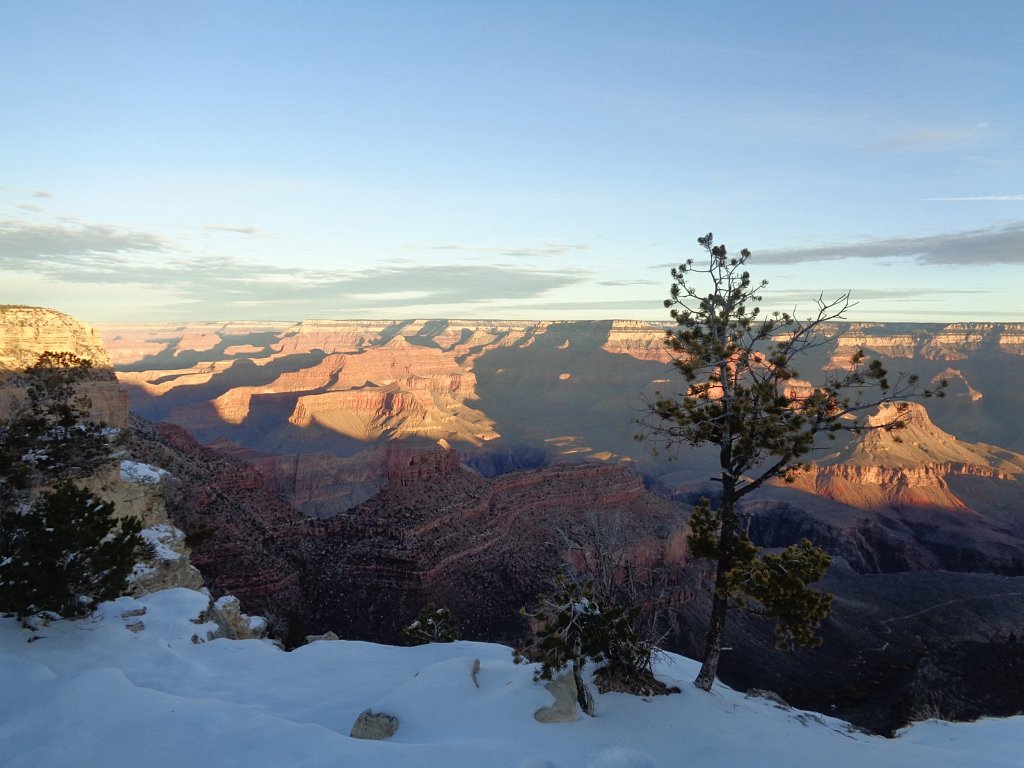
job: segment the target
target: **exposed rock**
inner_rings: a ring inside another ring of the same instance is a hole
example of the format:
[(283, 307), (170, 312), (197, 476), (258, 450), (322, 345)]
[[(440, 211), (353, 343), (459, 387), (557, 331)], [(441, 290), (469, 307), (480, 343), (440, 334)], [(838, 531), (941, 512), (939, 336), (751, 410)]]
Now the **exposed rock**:
[(300, 574), (295, 559), (296, 540), (304, 535), (305, 518), (282, 499), (278, 492), (248, 465), (200, 446), (181, 429), (170, 425), (153, 426), (134, 418), (132, 452), (141, 460), (168, 470), (177, 481), (177, 497), (169, 512), (174, 524), (185, 532), (191, 543), (192, 561), (203, 573), (207, 584), (215, 594), (234, 594), (249, 608), (263, 614), (286, 616), (298, 598)]
[(95, 367), (108, 369), (112, 367), (110, 358), (105, 349), (100, 334), (76, 318), (50, 309), (8, 305), (0, 305), (0, 371), (22, 370), (35, 363), (39, 355), (44, 351), (67, 352), (91, 361)]
[(937, 428), (930, 420), (924, 407), (916, 402), (882, 406), (867, 422), (868, 427), (878, 427), (898, 419), (905, 422), (905, 428), (892, 431), (875, 428), (841, 452), (825, 459), (796, 476), (793, 486), (861, 509), (872, 510), (912, 507), (957, 510), (968, 509), (969, 501), (958, 498), (947, 482), (952, 475), (964, 475), (1010, 481), (1012, 487), (1018, 486), (1017, 477), (1024, 474), (1024, 455), (985, 445), (963, 442)]
[(747, 698), (760, 698), (771, 702), (780, 708), (788, 710), (792, 708), (783, 698), (773, 691), (756, 688), (749, 688), (745, 694)]
[(290, 499), (294, 506), (310, 517), (330, 518), (369, 499), (390, 483), (409, 482), (419, 477), (441, 474), (455, 470), (460, 464), (457, 453), (436, 443), (421, 441), (392, 441), (381, 445), (373, 446), (353, 456), (343, 457), (323, 453), (276, 456), (248, 451), (235, 445), (216, 443), (212, 446), (219, 454), (239, 459), (250, 464)]
[(965, 398), (973, 402), (983, 399), (983, 393), (973, 388), (961, 371), (953, 368), (948, 367), (931, 378), (929, 386), (933, 388), (939, 386), (940, 382), (945, 381), (947, 386), (945, 393), (946, 398)]
[[(428, 603), (449, 606), (466, 634), (512, 640), (518, 633), (517, 609), (541, 592), (568, 555), (560, 531), (575, 532), (596, 509), (621, 513), (623, 525), (648, 526), (664, 537), (635, 548), (637, 562), (653, 563), (663, 557), (679, 564), (685, 559), (685, 523), (677, 506), (645, 490), (642, 479), (624, 467), (593, 464), (556, 466), (486, 479), (455, 463), (439, 472), (422, 474), (401, 482), (392, 482), (375, 497), (329, 520), (316, 523), (316, 533), (303, 542), (304, 561), (317, 564), (309, 571), (307, 585), (308, 617), (314, 627), (343, 627), (348, 637), (395, 641), (407, 620)], [(682, 583), (670, 586), (685, 592)]]
[(23, 397), (21, 384), (17, 375), (36, 362), (43, 352), (68, 352), (91, 362), (93, 367), (88, 376), (77, 388), (80, 393), (90, 398), (92, 419), (122, 429), (127, 425), (128, 407), (127, 396), (117, 384), (110, 358), (105, 349), (99, 333), (75, 318), (53, 310), (32, 307), (0, 305), (0, 417), (8, 414)]
[(133, 594), (137, 596), (170, 588), (181, 587), (189, 589), (199, 589), (203, 582), (201, 572), (190, 563), (190, 550), (185, 541), (184, 533), (168, 523), (161, 523), (143, 529), (142, 534), (153, 548), (154, 552), (152, 559), (136, 564), (130, 578), (134, 585)]
[(139, 324), (104, 323), (95, 325), (101, 334), (116, 366), (136, 365), (144, 360), (173, 359), (187, 356), (195, 357), (195, 353), (209, 353), (224, 344), (222, 354), (240, 354), (239, 348), (255, 353), (270, 354), (269, 346), (247, 343), (268, 333), (276, 335), (286, 332), (293, 323), (281, 322), (256, 322), (234, 321), (226, 322), (149, 323)]
[(552, 705), (538, 709), (534, 714), (534, 719), (542, 723), (549, 723), (572, 722), (579, 719), (576, 703), (577, 699), (577, 688), (572, 673), (567, 673), (546, 683), (544, 688), (551, 693), (555, 700)]
[(215, 636), (230, 639), (260, 639), (266, 636), (267, 624), (266, 620), (261, 617), (252, 617), (242, 612), (238, 598), (232, 595), (226, 595), (212, 602), (204, 618), (217, 624), (219, 631)]
[(670, 327), (665, 324), (617, 320), (612, 322), (603, 349), (612, 353), (629, 355), (638, 359), (666, 363), (670, 363), (675, 355), (665, 346), (666, 331)]
[[(114, 377), (109, 356), (98, 333), (73, 317), (48, 309), (2, 306), (0, 310), (0, 417), (6, 414), (5, 408), (20, 399), (23, 383), (18, 376), (25, 368), (35, 363), (42, 352), (68, 352), (92, 362), (93, 368), (77, 390), (90, 398), (92, 419), (123, 429), (128, 425), (127, 398)], [(144, 526), (143, 535), (153, 547), (153, 556), (149, 562), (137, 564), (131, 576), (135, 595), (172, 587), (198, 588), (202, 577), (189, 561), (189, 551), (182, 532), (170, 525), (164, 497), (166, 485), (161, 482), (162, 470), (133, 462), (127, 455), (121, 455), (119, 464), (112, 464), (92, 476), (78, 479), (79, 485), (113, 504), (118, 517), (134, 516), (140, 518)]]
[(375, 713), (368, 709), (359, 715), (350, 732), (350, 737), (369, 740), (381, 740), (389, 738), (395, 734), (399, 727), (399, 720), (394, 716), (384, 713)]
[(338, 635), (332, 631), (327, 631), (326, 633), (315, 635), (307, 635), (305, 638), (305, 643), (308, 644), (319, 641), (336, 641), (340, 639)]

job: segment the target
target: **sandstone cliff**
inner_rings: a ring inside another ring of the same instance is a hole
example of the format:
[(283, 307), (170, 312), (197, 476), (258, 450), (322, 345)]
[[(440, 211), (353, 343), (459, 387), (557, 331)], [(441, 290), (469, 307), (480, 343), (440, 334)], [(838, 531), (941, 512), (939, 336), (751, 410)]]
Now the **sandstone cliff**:
[[(862, 509), (881, 509), (905, 507), (932, 507), (967, 510), (971, 501), (958, 498), (949, 486), (948, 477), (956, 475), (966, 475), (1007, 481), (1012, 490), (1021, 484), (1016, 479), (1024, 473), (1024, 455), (985, 445), (965, 443), (937, 428), (930, 420), (924, 407), (919, 402), (884, 406), (866, 422), (869, 430), (849, 448), (817, 462), (815, 466), (797, 476), (793, 486)], [(889, 431), (879, 427), (899, 419), (906, 425), (901, 429)]]
[(132, 576), (135, 593), (140, 594), (174, 586), (198, 588), (203, 580), (189, 560), (190, 551), (184, 540), (184, 534), (171, 524), (166, 507), (167, 484), (161, 481), (163, 470), (136, 463), (126, 450), (129, 419), (126, 394), (121, 390), (113, 373), (111, 362), (99, 334), (77, 319), (50, 309), (3, 306), (0, 310), (0, 417), (21, 399), (23, 383), (17, 374), (36, 362), (42, 352), (68, 352), (93, 363), (88, 379), (79, 386), (79, 391), (90, 398), (92, 418), (120, 429), (116, 460), (96, 474), (79, 480), (79, 484), (103, 499), (114, 503), (117, 516), (139, 516), (144, 526), (143, 534), (153, 547), (153, 556), (137, 566)]
[(105, 350), (100, 334), (81, 321), (54, 310), (32, 307), (0, 305), (0, 415), (8, 413), (21, 398), (16, 374), (35, 363), (43, 352), (68, 352), (92, 362), (94, 368), (88, 379), (80, 385), (79, 391), (90, 398), (92, 405), (92, 415), (95, 420), (119, 428), (126, 428), (128, 415), (127, 395), (117, 384), (110, 357)]

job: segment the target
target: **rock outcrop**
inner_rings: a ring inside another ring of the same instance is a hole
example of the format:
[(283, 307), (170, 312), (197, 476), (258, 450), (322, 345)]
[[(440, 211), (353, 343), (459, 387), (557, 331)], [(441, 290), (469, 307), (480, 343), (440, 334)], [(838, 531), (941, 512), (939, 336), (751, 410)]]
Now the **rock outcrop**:
[[(48, 309), (3, 305), (0, 309), (0, 418), (23, 397), (20, 373), (35, 363), (43, 352), (66, 352), (90, 361), (94, 367), (77, 389), (91, 401), (91, 418), (120, 429), (122, 439), (128, 427), (127, 397), (114, 376), (110, 358), (98, 333), (76, 318)], [(167, 513), (165, 494), (168, 486), (160, 481), (164, 471), (134, 462), (119, 446), (117, 460), (94, 475), (77, 479), (79, 484), (98, 496), (113, 503), (118, 516), (136, 516), (143, 522), (143, 535), (151, 546), (152, 556), (135, 567), (131, 579), (135, 595), (173, 587), (199, 588), (202, 577), (189, 560), (190, 551), (181, 532), (172, 525)]]
[(198, 445), (184, 430), (170, 425), (153, 426), (137, 419), (134, 423), (132, 452), (144, 461), (166, 469), (173, 478), (175, 498), (169, 509), (173, 524), (184, 531), (192, 549), (192, 561), (204, 575), (205, 581), (215, 595), (236, 595), (249, 610), (262, 615), (284, 616), (290, 613), (289, 606), (300, 599), (300, 569), (295, 558), (296, 540), (305, 534), (305, 518), (280, 497), (278, 492), (248, 465)]
[(655, 361), (668, 364), (675, 358), (665, 344), (666, 332), (671, 327), (665, 324), (617, 320), (612, 322), (602, 349), (617, 354), (625, 354), (643, 360)]
[(92, 363), (93, 369), (87, 379), (80, 384), (78, 392), (90, 398), (92, 419), (121, 429), (127, 425), (128, 409), (127, 396), (117, 383), (110, 358), (105, 349), (99, 333), (77, 319), (54, 310), (32, 307), (0, 305), (0, 416), (8, 413), (22, 397), (16, 375), (35, 363), (43, 352), (69, 352)]
[[(930, 420), (924, 407), (918, 403), (901, 403), (884, 406), (866, 422), (869, 430), (848, 449), (818, 462), (795, 478), (793, 486), (857, 508), (869, 510), (917, 507), (967, 511), (972, 501), (958, 498), (947, 480), (954, 475), (979, 477), (1007, 481), (1015, 489), (1018, 476), (1024, 475), (1024, 455), (985, 445), (965, 443), (937, 428)], [(897, 420), (904, 424), (902, 428), (890, 431), (882, 427)]]

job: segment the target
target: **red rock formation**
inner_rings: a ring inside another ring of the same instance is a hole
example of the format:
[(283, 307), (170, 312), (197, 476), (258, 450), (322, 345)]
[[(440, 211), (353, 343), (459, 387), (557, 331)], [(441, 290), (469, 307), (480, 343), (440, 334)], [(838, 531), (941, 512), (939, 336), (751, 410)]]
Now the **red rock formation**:
[(169, 510), (174, 523), (186, 533), (192, 546), (192, 561), (203, 573), (205, 582), (218, 594), (233, 594), (240, 598), (248, 611), (283, 616), (290, 612), (292, 604), (301, 600), (301, 570), (295, 552), (306, 531), (307, 521), (258, 473), (245, 463), (200, 446), (182, 428), (164, 424), (155, 428), (136, 429), (133, 451), (142, 460), (164, 468), (174, 477), (178, 495)]
[(306, 320), (293, 326), (281, 334), (281, 339), (273, 348), (278, 355), (304, 353), (319, 349), (327, 354), (353, 352), (378, 344), (384, 333), (395, 326), (398, 322), (391, 320), (371, 321), (319, 320)]
[[(571, 534), (595, 510), (622, 514), (625, 528), (639, 524), (662, 530), (662, 538), (636, 544), (636, 555), (659, 561), (668, 551), (678, 565), (685, 556), (683, 516), (675, 505), (646, 491), (641, 478), (622, 467), (602, 465), (556, 466), (486, 480), (458, 466), (451, 458), (445, 466), (426, 469), (423, 453), (413, 458), (414, 476), (394, 483), (366, 502), (323, 524), (320, 535), (307, 546), (307, 555), (321, 562), (311, 582), (314, 628), (336, 626), (358, 636), (389, 637), (427, 601), (448, 605), (469, 633), (505, 638), (519, 634), (514, 617), (518, 608), (543, 589), (569, 552), (561, 531)], [(683, 594), (681, 568), (674, 569), (681, 580), (676, 588)], [(398, 455), (391, 457), (402, 466), (406, 461)]]
[[(980, 444), (963, 443), (933, 425), (924, 407), (916, 402), (884, 406), (866, 422), (868, 426), (877, 428), (867, 432), (850, 447), (801, 473), (795, 478), (794, 487), (861, 509), (871, 510), (907, 507), (918, 507), (963, 510), (970, 508), (970, 500), (959, 499), (950, 488), (948, 479), (955, 474), (1011, 481), (1010, 492), (1017, 488), (1017, 477), (1024, 474), (1024, 455)], [(905, 428), (892, 431), (878, 428), (897, 419), (905, 420)]]
[(284, 373), (268, 385), (234, 387), (212, 401), (216, 414), (225, 422), (231, 424), (241, 424), (248, 415), (252, 399), (263, 395), (312, 392), (324, 389), (333, 381), (345, 365), (349, 357), (341, 354), (330, 354), (313, 366), (298, 371)]
[[(115, 365), (122, 366), (134, 364), (148, 357), (154, 357), (165, 351), (173, 351), (174, 357), (186, 352), (209, 352), (225, 340), (270, 332), (281, 333), (291, 327), (290, 323), (232, 321), (228, 322), (200, 322), (131, 324), (109, 323), (99, 324), (95, 327), (102, 335)], [(243, 344), (224, 349), (223, 355), (240, 354), (241, 348), (248, 348), (252, 354), (265, 354), (265, 347)]]
[(675, 357), (665, 345), (666, 330), (670, 327), (664, 324), (617, 320), (613, 322), (606, 341), (602, 348), (606, 351), (617, 354), (626, 354), (641, 360), (649, 360), (669, 364)]

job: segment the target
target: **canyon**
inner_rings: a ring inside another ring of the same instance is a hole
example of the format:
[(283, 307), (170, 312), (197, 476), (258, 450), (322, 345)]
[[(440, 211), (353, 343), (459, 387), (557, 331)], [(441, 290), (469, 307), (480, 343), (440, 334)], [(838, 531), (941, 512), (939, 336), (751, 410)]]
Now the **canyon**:
[[(0, 314), (0, 349), (9, 381), (45, 347), (74, 344), (102, 370), (104, 421), (124, 425), (133, 458), (169, 471), (165, 504), (214, 595), (234, 593), (248, 612), (264, 614), (290, 643), (329, 630), (351, 638), (398, 640), (400, 628), (427, 602), (450, 607), (467, 635), (512, 643), (524, 632), (516, 611), (546, 589), (591, 515), (611, 515), (639, 534), (631, 544), (647, 563), (673, 574), (662, 596), (673, 618), (665, 643), (673, 649), (699, 654), (708, 599), (707, 570), (686, 556), (685, 533), (690, 507), (702, 495), (713, 495), (714, 456), (699, 450), (660, 451), (634, 438), (644, 401), (680, 385), (663, 342), (665, 325), (633, 321), (555, 322), (448, 320), (103, 325), (96, 332), (69, 331), (43, 309), (5, 308)], [(822, 444), (811, 465), (790, 483), (763, 488), (745, 507), (752, 538), (771, 548), (807, 537), (828, 549), (835, 560), (823, 585), (837, 596), (821, 649), (771, 654), (770, 628), (739, 614), (732, 618), (721, 676), (734, 685), (772, 688), (799, 705), (835, 710), (875, 730), (888, 731), (935, 693), (937, 669), (958, 693), (950, 712), (968, 711), (963, 683), (978, 656), (1014, 654), (1006, 639), (1024, 634), (1023, 404), (1024, 326), (986, 324), (910, 325), (845, 323), (826, 328), (831, 339), (802, 360), (801, 378), (811, 382), (861, 349), (890, 369), (949, 384), (946, 397), (908, 405), (906, 427)]]
[[(643, 403), (660, 391), (678, 391), (679, 381), (663, 342), (666, 325), (645, 322), (355, 321), (316, 320), (290, 324), (195, 324), (101, 328), (135, 411), (150, 419), (179, 425), (220, 454), (247, 461), (319, 531), (299, 548), (315, 567), (304, 584), (318, 608), (301, 619), (318, 631), (330, 625), (356, 636), (391, 636), (399, 619), (427, 599), (458, 606), (461, 619), (478, 635), (509, 641), (520, 631), (508, 612), (531, 595), (522, 574), (556, 567), (564, 555), (541, 546), (546, 513), (532, 511), (512, 490), (521, 474), (538, 470), (537, 487), (558, 503), (562, 524), (597, 502), (582, 490), (560, 493), (566, 463), (637, 478), (675, 510), (666, 513), (678, 541), (691, 504), (709, 492), (716, 457), (694, 449), (657, 453), (634, 437)], [(946, 397), (911, 405), (907, 427), (898, 433), (871, 431), (860, 439), (822, 444), (811, 467), (790, 483), (765, 489), (748, 504), (751, 535), (764, 546), (783, 546), (806, 536), (829, 550), (835, 559), (824, 586), (838, 595), (822, 649), (770, 654), (770, 629), (739, 614), (728, 628), (735, 651), (722, 660), (722, 676), (733, 684), (769, 687), (801, 705), (836, 709), (875, 730), (893, 729), (936, 690), (924, 681), (950, 666), (965, 673), (947, 685), (966, 712), (967, 659), (1007, 654), (1006, 638), (1021, 636), (1024, 604), (1024, 497), (1020, 481), (1024, 444), (1024, 325), (842, 323), (822, 329), (831, 340), (801, 360), (801, 378), (812, 382), (862, 349), (897, 375), (917, 375), (924, 384), (947, 381)], [(708, 592), (697, 575), (680, 592), (669, 647), (693, 653), (700, 651)], [(473, 500), (495, 493), (518, 501), (498, 509), (518, 522), (503, 541), (489, 532), (499, 518), (480, 513)], [(408, 459), (416, 477), (399, 477), (398, 468)], [(449, 526), (460, 533), (439, 543), (436, 534)], [(512, 553), (507, 541), (535, 542)], [(493, 545), (476, 553), (476, 534)]]

